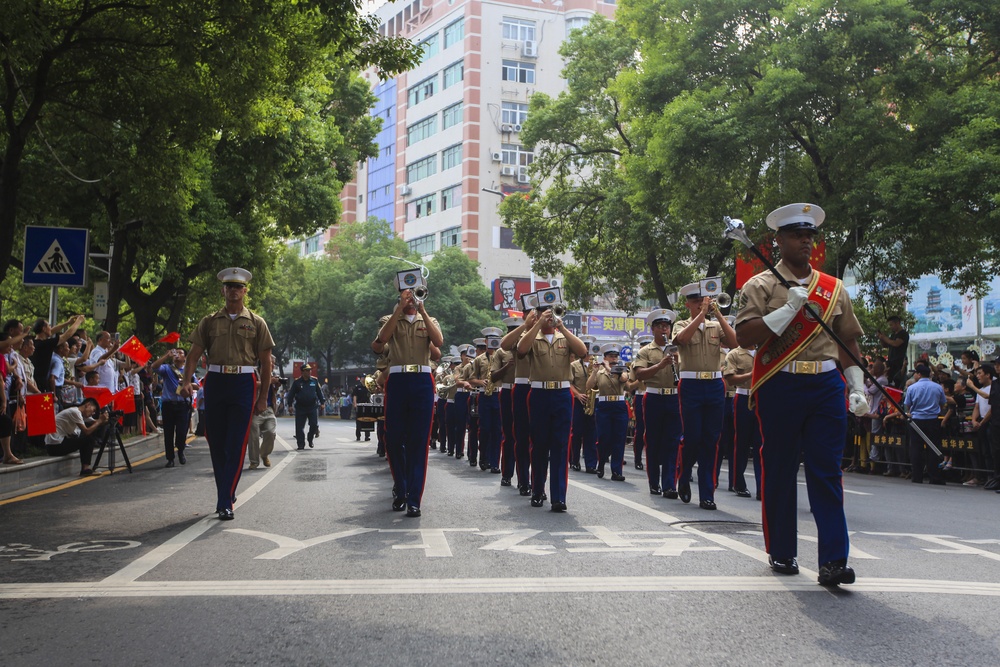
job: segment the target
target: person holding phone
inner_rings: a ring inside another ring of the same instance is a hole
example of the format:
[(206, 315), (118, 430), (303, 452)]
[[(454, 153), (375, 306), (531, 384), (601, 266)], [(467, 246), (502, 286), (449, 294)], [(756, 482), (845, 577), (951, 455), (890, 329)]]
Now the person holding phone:
[(186, 464), (186, 438), (189, 428), (192, 397), (178, 392), (183, 378), (183, 371), (187, 356), (183, 349), (177, 348), (169, 350), (152, 364), (160, 378), (162, 386), (161, 399), (161, 408), (164, 448), (167, 461), (165, 467), (174, 468), (175, 453), (181, 465)]

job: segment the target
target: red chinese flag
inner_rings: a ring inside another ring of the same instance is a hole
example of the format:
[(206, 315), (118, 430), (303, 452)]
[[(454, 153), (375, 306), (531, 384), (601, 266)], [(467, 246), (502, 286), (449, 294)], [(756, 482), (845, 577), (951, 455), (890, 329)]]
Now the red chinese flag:
[(132, 387), (126, 387), (113, 395), (113, 408), (128, 414), (136, 412), (136, 406)]
[[(748, 280), (755, 275), (768, 270), (762, 262), (748, 250), (740, 249), (737, 253), (735, 262), (736, 270), (736, 288), (741, 289)], [(810, 260), (810, 264), (814, 269), (822, 270), (826, 260), (825, 241), (817, 238), (814, 242), (812, 254)], [(772, 242), (770, 236), (758, 245), (758, 249), (764, 257), (768, 258), (772, 263), (777, 263), (772, 253)]]
[(152, 358), (151, 354), (141, 342), (135, 336), (131, 336), (120, 348), (121, 352), (140, 365), (144, 365)]
[(156, 342), (163, 343), (172, 344), (178, 342), (182, 336), (177, 332), (171, 332)]
[(99, 407), (103, 408), (113, 401), (113, 394), (106, 387), (86, 386), (83, 389), (83, 394), (85, 398), (93, 398), (98, 401)]
[(25, 401), (27, 428), (27, 436), (33, 436), (50, 434), (56, 432), (55, 408), (55, 396), (51, 393), (43, 394), (30, 394), (25, 397)]

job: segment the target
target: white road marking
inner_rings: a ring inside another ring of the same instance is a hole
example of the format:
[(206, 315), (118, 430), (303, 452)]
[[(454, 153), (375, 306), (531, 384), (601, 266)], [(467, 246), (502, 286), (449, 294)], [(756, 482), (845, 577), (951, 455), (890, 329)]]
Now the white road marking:
[[(868, 553), (856, 547), (853, 541), (850, 545), (850, 559), (861, 559), (880, 560), (881, 558)], [(807, 541), (818, 544), (818, 538), (810, 535), (799, 534), (797, 538)], [(739, 531), (739, 534), (751, 535), (752, 536), (763, 537), (763, 531), (751, 531)]]
[(392, 545), (392, 549), (402, 550), (411, 549), (424, 549), (426, 557), (453, 557), (445, 532), (471, 532), (476, 533), (480, 530), (476, 528), (458, 528), (456, 529), (394, 529), (382, 530), (378, 532), (391, 533), (418, 533), (423, 542), (416, 544)]
[(359, 528), (321, 536), (302, 541), (285, 536), (259, 531), (244, 529), (228, 529), (224, 532), (241, 534), (260, 538), (274, 542), (279, 547), (260, 555), (256, 556), (255, 559), (266, 560), (278, 560), (309, 547), (344, 538), (370, 532), (374, 532), (378, 529)]
[[(843, 490), (845, 494), (850, 494), (864, 496), (873, 496), (874, 494), (866, 492), (855, 491), (850, 489), (844, 488)], [(798, 482), (798, 486), (806, 486), (806, 482)]]
[[(64, 583), (0, 584), (0, 599), (38, 599), (100, 597), (213, 597), (375, 595), (438, 595), (535, 593), (544, 594), (576, 593), (721, 592), (797, 593), (812, 592), (829, 594), (829, 590), (815, 583), (815, 578), (803, 576), (793, 577), (762, 576), (756, 577), (679, 576), (675, 577), (585, 577), (517, 578), (414, 579), (209, 581), (92, 582)], [(973, 582), (965, 581), (862, 578), (854, 585), (841, 588), (846, 593), (890, 593), (1000, 597), (1000, 583)]]

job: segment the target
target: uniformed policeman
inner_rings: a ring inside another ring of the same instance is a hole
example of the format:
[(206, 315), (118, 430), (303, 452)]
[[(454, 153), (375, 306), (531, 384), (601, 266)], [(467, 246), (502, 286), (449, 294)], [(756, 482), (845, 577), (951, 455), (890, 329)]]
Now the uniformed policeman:
[(531, 506), (543, 507), (546, 476), (550, 471), (551, 507), (553, 511), (565, 511), (569, 461), (568, 457), (573, 399), (570, 389), (570, 352), (580, 357), (588, 353), (586, 345), (576, 337), (552, 311), (552, 306), (562, 301), (559, 287), (541, 291), (538, 299), (540, 314), (517, 344), (517, 355), (530, 358), (529, 374), (531, 385), (528, 400), (530, 414), (531, 468)]
[[(768, 271), (750, 278), (741, 292), (737, 326), (743, 346), (758, 345), (754, 358), (750, 394), (756, 405), (762, 429), (763, 503), (765, 543), (773, 571), (783, 574), (797, 574), (797, 474), (801, 455), (805, 463), (805, 477), (811, 510), (818, 529), (819, 583), (828, 586), (853, 583), (856, 575), (848, 564), (849, 540), (844, 508), (841, 463), (847, 432), (847, 405), (858, 417), (868, 413), (863, 372), (819, 325), (813, 313), (802, 308), (807, 300), (857, 359), (861, 357), (856, 340), (863, 333), (841, 280), (812, 269), (809, 262), (817, 229), (826, 214), (814, 204), (792, 204), (773, 211), (767, 218), (782, 258), (775, 268), (793, 287), (786, 288)], [(843, 367), (843, 376), (837, 367), (838, 359)]]
[(272, 370), (271, 350), (274, 344), (265, 321), (245, 307), (244, 301), (251, 272), (235, 266), (221, 271), (217, 277), (223, 284), (224, 307), (217, 312), (202, 319), (190, 337), (192, 345), (184, 369), (182, 393), (193, 397), (197, 390), (192, 387), (192, 375), (203, 353), (207, 354), (208, 372), (204, 380), (206, 429), (217, 490), (216, 512), (221, 520), (232, 520), (237, 487), (240, 477), (253, 415), (263, 413), (266, 408), (268, 383), (259, 382), (258, 377), (270, 378)]
[(647, 315), (646, 322), (654, 336), (652, 343), (640, 349), (633, 366), (634, 375), (646, 385), (642, 403), (645, 425), (645, 441), (647, 478), (651, 494), (661, 494), (668, 498), (678, 498), (676, 489), (677, 453), (682, 433), (679, 402), (677, 397), (675, 365), (677, 360), (668, 338), (677, 315), (672, 309), (655, 309)]
[[(678, 390), (681, 408), (683, 439), (680, 449), (682, 468), (679, 472), (677, 491), (680, 499), (686, 503), (691, 501), (690, 481), (694, 464), (698, 463), (698, 477), (700, 508), (715, 510), (716, 465), (717, 447), (721, 431), (725, 401), (725, 386), (722, 379), (720, 347), (724, 344), (731, 348), (737, 345), (735, 332), (720, 314), (714, 300), (702, 294), (700, 283), (696, 282), (680, 288), (691, 317), (674, 323), (672, 342), (679, 347), (679, 377)], [(707, 316), (712, 310), (716, 319), (709, 320)]]
[(472, 358), (469, 344), (462, 344), (458, 347), (460, 355), (459, 365), (453, 371), (453, 376), (455, 380), (454, 403), (449, 412), (449, 428), (452, 442), (449, 446), (449, 455), (454, 455), (456, 459), (462, 459), (465, 451), (465, 439), (467, 424), (469, 386), (464, 378)]
[(610, 460), (612, 473), (611, 480), (624, 482), (623, 463), (628, 423), (628, 411), (625, 401), (625, 386), (628, 381), (628, 375), (619, 365), (619, 357), (621, 346), (617, 343), (608, 343), (601, 346), (602, 364), (594, 364), (587, 381), (587, 390), (598, 389), (596, 416), (599, 459), (597, 473), (598, 478), (604, 478), (606, 463)]
[(723, 365), (723, 373), (728, 389), (735, 393), (733, 410), (734, 440), (730, 472), (730, 489), (739, 497), (752, 497), (746, 485), (745, 474), (748, 459), (752, 456), (756, 486), (756, 496), (759, 500), (761, 488), (760, 452), (761, 440), (759, 423), (756, 412), (749, 407), (749, 390), (755, 350), (752, 345), (750, 350), (739, 346), (728, 353)]
[(587, 474), (597, 474), (598, 461), (596, 419), (596, 411), (588, 415), (584, 412), (588, 401), (587, 381), (594, 364), (594, 357), (601, 352), (595, 336), (585, 335), (579, 337), (588, 348), (588, 354), (571, 362), (571, 390), (575, 399), (573, 407), (573, 422), (571, 432), (571, 467), (577, 471), (581, 471), (581, 454)]
[[(532, 487), (531, 477), (530, 428), (528, 401), (530, 390), (530, 373), (531, 359), (527, 356), (520, 356), (514, 351), (515, 363), (514, 384), (512, 393), (514, 437), (515, 468), (520, 496), (530, 496)], [(526, 304), (524, 321), (515, 329), (509, 332), (501, 341), (501, 349), (515, 351), (521, 338), (533, 327), (539, 316), (538, 311)], [(534, 293), (522, 296), (522, 303), (537, 303)]]
[[(426, 472), (431, 421), (433, 414), (435, 383), (430, 368), (432, 345), (439, 348), (443, 345), (443, 337), (436, 320), (428, 315), (423, 301), (417, 301), (411, 289), (401, 289), (399, 300), (393, 313), (382, 318), (382, 326), (372, 347), (376, 353), (388, 352), (388, 375), (385, 386), (386, 450), (390, 465), (395, 467), (395, 477), (399, 498), (393, 501), (392, 509), (398, 511), (406, 508), (406, 517), (419, 517)], [(399, 280), (397, 287), (406, 284)]]
[[(498, 346), (503, 340), (497, 339), (498, 347), (494, 352), (491, 362), (491, 370), (493, 382), (499, 387), (500, 417), (501, 425), (501, 458), (500, 462), (501, 474), (501, 486), (511, 486), (515, 470), (515, 449), (513, 403), (513, 390), (515, 375), (515, 362), (513, 353)], [(509, 334), (523, 324), (523, 319), (519, 317), (508, 317), (503, 320)]]
[[(633, 452), (634, 456), (634, 465), (637, 470), (644, 470), (643, 453), (645, 446), (645, 425), (643, 400), (646, 388), (644, 383), (636, 377), (634, 370), (634, 364), (629, 364), (629, 381), (626, 387), (626, 392), (631, 392), (634, 415)], [(645, 333), (636, 337), (636, 355), (646, 346), (652, 342), (653, 336)]]
[(482, 330), (486, 346), (485, 353), (477, 357), (475, 365), (475, 375), (482, 383), (483, 392), (479, 396), (479, 422), (480, 466), (483, 470), (489, 469), (492, 474), (500, 474), (501, 440), (502, 433), (500, 407), (499, 383), (492, 375), (492, 362), (504, 333), (499, 327), (487, 327)]
[(300, 368), (301, 376), (293, 382), (286, 395), (286, 404), (295, 406), (295, 437), (298, 450), (304, 450), (306, 445), (306, 436), (304, 429), (307, 420), (309, 425), (308, 438), (308, 444), (309, 448), (314, 448), (313, 439), (319, 434), (318, 419), (318, 408), (323, 402), (320, 384), (311, 374), (312, 366), (308, 363), (303, 363)]
[(482, 470), (488, 469), (488, 463), (481, 450), (479, 427), (480, 421), (479, 408), (485, 384), (485, 376), (480, 379), (480, 357), (485, 357), (487, 348), (485, 337), (480, 337), (473, 340), (474, 357), (464, 372), (463, 377), (468, 387), (469, 393), (469, 403), (467, 417), (468, 440), (467, 449), (470, 468), (478, 464)]

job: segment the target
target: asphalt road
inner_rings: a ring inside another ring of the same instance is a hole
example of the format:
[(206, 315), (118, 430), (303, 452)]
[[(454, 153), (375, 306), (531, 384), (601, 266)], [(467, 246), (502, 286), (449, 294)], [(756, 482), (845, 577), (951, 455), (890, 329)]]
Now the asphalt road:
[(759, 502), (720, 491), (716, 513), (648, 494), (645, 474), (628, 466), (624, 483), (571, 472), (567, 514), (535, 508), (495, 476), (431, 450), (422, 518), (408, 519), (390, 509), (391, 476), (371, 443), (356, 442), (352, 423), (323, 419), (316, 449), (293, 452), (293, 421), (282, 418), (272, 467), (243, 472), (234, 522), (217, 521), (209, 455), (203, 439), (191, 444), (187, 465), (164, 470), (162, 456), (126, 472), (79, 482), (27, 499), (0, 502), (0, 660), (6, 665), (208, 665), (279, 664), (302, 665), (716, 665), (743, 664), (789, 665), (972, 665), (996, 663), (1000, 642), (994, 628), (1000, 584), (1000, 496), (974, 488), (918, 486), (901, 480), (850, 475), (844, 479), (857, 584), (832, 591), (816, 585), (815, 529), (802, 485), (799, 497), (800, 576), (781, 578), (768, 571), (761, 534)]

